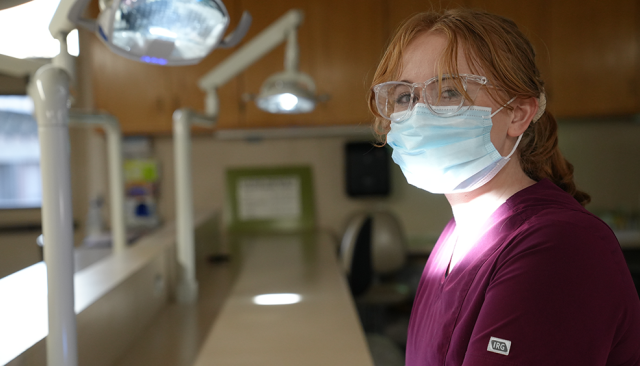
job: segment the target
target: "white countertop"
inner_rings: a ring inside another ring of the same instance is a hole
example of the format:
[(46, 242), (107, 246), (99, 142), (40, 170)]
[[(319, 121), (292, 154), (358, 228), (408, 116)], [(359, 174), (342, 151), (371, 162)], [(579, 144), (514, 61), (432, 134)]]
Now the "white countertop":
[[(337, 264), (335, 243), (329, 235), (322, 233), (292, 235), (245, 236), (236, 240), (237, 245), (233, 255), (240, 256), (242, 265), (238, 278), (218, 317), (208, 335), (195, 363), (196, 366), (217, 365), (276, 365), (280, 366), (327, 365), (373, 366), (372, 361), (347, 283)], [(256, 305), (253, 301), (254, 296), (273, 293), (293, 293), (301, 295), (301, 302), (287, 305)]]
[[(13, 274), (0, 279), (0, 345), (0, 365), (6, 364), (45, 337), (48, 333), (47, 275), (45, 262), (40, 262)], [(86, 263), (80, 263), (81, 269), (74, 274), (75, 312), (78, 314), (109, 292), (142, 267), (159, 252), (175, 243), (175, 225), (171, 223), (140, 239), (134, 245), (127, 247), (123, 253), (117, 255), (105, 254), (103, 250), (97, 250), (101, 259), (84, 268)], [(197, 226), (213, 215), (211, 212), (202, 212), (195, 215), (194, 220)], [(76, 255), (76, 260), (84, 261), (91, 251), (83, 248), (80, 256)]]

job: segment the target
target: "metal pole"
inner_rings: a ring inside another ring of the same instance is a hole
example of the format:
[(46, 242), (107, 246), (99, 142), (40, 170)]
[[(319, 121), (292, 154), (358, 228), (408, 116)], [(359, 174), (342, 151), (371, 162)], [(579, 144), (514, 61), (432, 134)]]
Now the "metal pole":
[(71, 115), (71, 123), (79, 125), (94, 124), (103, 128), (106, 132), (109, 176), (111, 227), (113, 242), (113, 253), (120, 253), (124, 251), (127, 243), (126, 234), (126, 225), (124, 209), (124, 203), (125, 199), (124, 188), (122, 147), (122, 136), (120, 127), (117, 119), (113, 116), (106, 114), (83, 114), (75, 113)]
[(43, 193), (42, 210), (43, 231), (46, 242), (44, 249), (44, 257), (47, 268), (48, 296), (48, 311), (49, 333), (46, 341), (47, 355), (47, 365), (52, 366), (77, 366), (77, 338), (76, 319), (74, 307), (74, 292), (73, 221), (71, 199), (69, 141), (68, 126), (69, 76), (66, 71), (53, 65), (45, 65), (37, 71), (32, 82), (30, 91), (36, 108), (41, 154), (40, 161)]
[(193, 206), (191, 190), (192, 184), (191, 174), (190, 129), (189, 112), (183, 109), (174, 111), (173, 118), (174, 162), (176, 194), (176, 220), (177, 242), (177, 257), (180, 268), (180, 280), (177, 293), (178, 301), (188, 303), (197, 300), (197, 281), (195, 277), (195, 258), (193, 224)]
[(115, 117), (109, 116), (104, 116), (102, 125), (106, 131), (107, 137), (108, 168), (109, 170), (109, 185), (111, 200), (111, 226), (113, 241), (113, 251), (117, 254), (122, 253), (126, 248), (127, 243), (126, 232), (125, 210), (124, 203), (125, 199), (123, 166), (122, 147), (122, 140), (120, 127)]
[(199, 114), (187, 109), (179, 109), (173, 113), (173, 127), (176, 195), (176, 207), (177, 251), (178, 262), (180, 266), (180, 281), (178, 285), (178, 301), (188, 303), (196, 301), (198, 296), (198, 285), (195, 275), (194, 223), (193, 216), (193, 208), (191, 162), (191, 153), (190, 128), (192, 123), (211, 127), (215, 123), (215, 118)]

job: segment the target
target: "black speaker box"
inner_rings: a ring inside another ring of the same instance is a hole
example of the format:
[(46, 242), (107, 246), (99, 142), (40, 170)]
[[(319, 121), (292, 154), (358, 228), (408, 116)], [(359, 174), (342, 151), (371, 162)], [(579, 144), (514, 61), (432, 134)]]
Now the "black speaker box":
[(345, 145), (346, 167), (346, 189), (348, 196), (353, 197), (388, 196), (390, 193), (390, 177), (389, 156), (388, 149), (384, 147), (377, 147), (369, 142), (350, 142)]

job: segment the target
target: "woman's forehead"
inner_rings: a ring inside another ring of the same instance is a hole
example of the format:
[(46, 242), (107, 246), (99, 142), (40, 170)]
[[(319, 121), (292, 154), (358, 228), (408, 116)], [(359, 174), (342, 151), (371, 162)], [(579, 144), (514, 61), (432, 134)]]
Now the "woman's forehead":
[[(421, 82), (437, 76), (438, 71), (437, 67), (449, 42), (447, 36), (439, 32), (423, 32), (415, 37), (407, 46), (403, 52), (401, 65), (402, 65), (399, 80), (404, 80), (412, 82)], [(459, 73), (471, 73), (464, 54), (459, 46), (457, 58), (457, 67)]]

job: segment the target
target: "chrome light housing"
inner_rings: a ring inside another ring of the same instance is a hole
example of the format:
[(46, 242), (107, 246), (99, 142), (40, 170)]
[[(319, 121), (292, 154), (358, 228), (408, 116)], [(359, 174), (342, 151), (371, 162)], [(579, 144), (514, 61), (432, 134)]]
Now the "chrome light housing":
[(103, 9), (98, 17), (97, 22), (79, 18), (87, 1), (81, 0), (75, 4), (68, 16), (71, 21), (95, 32), (104, 43), (114, 52), (122, 56), (133, 60), (162, 65), (187, 65), (197, 63), (218, 47), (231, 47), (237, 44), (247, 32), (251, 22), (251, 16), (245, 11), (237, 28), (230, 36), (223, 40), (223, 36), (230, 22), (228, 13), (221, 0), (114, 0)]

